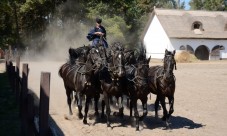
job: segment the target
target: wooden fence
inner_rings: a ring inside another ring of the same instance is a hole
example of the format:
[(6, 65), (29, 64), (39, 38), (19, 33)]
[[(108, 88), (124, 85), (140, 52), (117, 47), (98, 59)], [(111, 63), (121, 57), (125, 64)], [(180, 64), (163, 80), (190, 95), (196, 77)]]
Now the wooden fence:
[[(52, 128), (50, 128), (49, 121), (49, 107), (50, 87), (50, 73), (48, 72), (41, 72), (40, 93), (40, 98), (37, 97), (32, 90), (28, 90), (28, 83), (29, 67), (27, 63), (22, 64), (22, 77), (20, 77), (20, 56), (16, 57), (15, 62), (16, 60), (16, 66), (13, 66), (13, 64), (9, 57), (10, 56), (6, 54), (5, 59), (6, 66), (6, 70), (8, 74), (9, 79), (12, 89), (15, 93), (16, 97), (16, 101), (18, 102), (20, 108), (21, 128), (21, 135), (26, 136), (49, 136), (54, 134), (51, 132)], [(34, 104), (37, 103), (37, 100), (39, 104)]]

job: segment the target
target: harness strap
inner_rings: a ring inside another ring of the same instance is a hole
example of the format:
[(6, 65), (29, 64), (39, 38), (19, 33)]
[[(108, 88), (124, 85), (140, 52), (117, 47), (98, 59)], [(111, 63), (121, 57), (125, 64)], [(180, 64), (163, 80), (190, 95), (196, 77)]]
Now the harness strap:
[(81, 66), (77, 68), (75, 73), (74, 76), (73, 81), (75, 84), (77, 73), (79, 73), (79, 70), (85, 65), (79, 65)]

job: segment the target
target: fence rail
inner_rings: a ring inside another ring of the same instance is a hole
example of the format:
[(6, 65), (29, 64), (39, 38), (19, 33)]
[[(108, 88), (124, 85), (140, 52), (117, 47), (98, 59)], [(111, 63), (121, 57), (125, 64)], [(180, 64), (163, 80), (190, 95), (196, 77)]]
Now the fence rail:
[[(49, 116), (49, 107), (50, 87), (50, 73), (48, 72), (41, 72), (40, 93), (40, 99), (36, 97), (35, 96), (33, 91), (28, 89), (28, 84), (29, 66), (26, 62), (22, 66), (22, 77), (20, 77), (20, 58), (18, 55), (16, 58), (16, 66), (13, 66), (12, 60), (10, 60), (9, 54), (5, 54), (5, 58), (6, 70), (8, 74), (9, 79), (12, 90), (14, 91), (16, 96), (16, 100), (18, 103), (20, 108), (21, 128), (21, 132), (23, 136), (50, 136), (54, 134), (51, 132), (52, 128), (50, 128), (49, 121), (48, 122)], [(35, 101), (38, 101), (39, 105), (35, 105)]]

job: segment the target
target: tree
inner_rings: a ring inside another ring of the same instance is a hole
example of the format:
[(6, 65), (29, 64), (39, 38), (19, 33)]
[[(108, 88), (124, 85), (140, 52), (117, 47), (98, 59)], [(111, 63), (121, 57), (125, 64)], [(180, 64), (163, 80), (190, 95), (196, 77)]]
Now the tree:
[(191, 8), (191, 9), (196, 10), (203, 10), (218, 11), (223, 11), (227, 10), (226, 8), (226, 4), (225, 4), (224, 0), (191, 0), (189, 4), (190, 4)]
[[(148, 13), (152, 12), (154, 6), (161, 8), (183, 8), (183, 4), (178, 1), (174, 0), (116, 0), (112, 1), (108, 0), (41, 0), (1, 0), (0, 5), (1, 16), (0, 21), (0, 33), (4, 36), (1, 36), (0, 41), (0, 45), (4, 43), (16, 44), (19, 38), (25, 46), (31, 45), (32, 41), (35, 43), (41, 43), (45, 41), (45, 36), (46, 30), (49, 26), (53, 28), (55, 24), (59, 25), (62, 30), (58, 31), (59, 33), (53, 33), (60, 36), (61, 31), (65, 32), (70, 29), (70, 26), (72, 26), (70, 32), (72, 35), (70, 39), (72, 39), (74, 34), (82, 34), (86, 32), (86, 26), (93, 26), (94, 20), (97, 16), (102, 17), (109, 33), (114, 37), (119, 40), (131, 44), (135, 44), (138, 40), (140, 34), (144, 27), (145, 23), (148, 19)], [(81, 28), (79, 31), (77, 28), (78, 24)]]
[(7, 48), (6, 46), (7, 44), (11, 44), (15, 42), (16, 37), (16, 33), (15, 28), (16, 28), (14, 14), (14, 8), (12, 4), (12, 2), (10, 2), (7, 0), (4, 0), (0, 1), (0, 36), (0, 47), (3, 48)]

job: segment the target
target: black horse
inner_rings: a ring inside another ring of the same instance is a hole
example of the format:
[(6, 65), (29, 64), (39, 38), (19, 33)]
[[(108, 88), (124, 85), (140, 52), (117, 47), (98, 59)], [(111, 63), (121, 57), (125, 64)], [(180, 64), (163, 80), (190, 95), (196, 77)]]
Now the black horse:
[(135, 51), (133, 49), (127, 50), (125, 48), (124, 53), (126, 66), (127, 65), (137, 64), (136, 63)]
[(103, 77), (101, 78), (100, 79), (103, 93), (104, 97), (104, 101), (102, 101), (102, 117), (104, 114), (104, 108), (106, 104), (107, 127), (110, 127), (110, 123), (109, 119), (111, 110), (109, 100), (113, 97), (111, 96), (115, 96), (118, 102), (119, 108), (119, 113), (113, 113), (116, 115), (123, 116), (123, 92), (125, 84), (125, 80), (126, 81), (124, 77), (125, 75), (124, 60), (124, 56), (123, 51), (115, 50), (117, 51), (110, 51), (112, 52), (110, 58), (108, 58), (109, 60), (108, 64), (108, 68)]
[(80, 62), (74, 64), (70, 64), (69, 62), (62, 65), (59, 70), (59, 74), (62, 78), (64, 82), (64, 85), (66, 90), (67, 100), (69, 108), (69, 115), (72, 115), (71, 103), (72, 99), (72, 92), (75, 91), (77, 95), (78, 106), (79, 112), (79, 118), (83, 118), (82, 109), (82, 96), (86, 94), (86, 98), (85, 113), (83, 122), (86, 124), (87, 122), (87, 116), (89, 105), (89, 103), (92, 97), (94, 97), (96, 102), (95, 112), (98, 114), (98, 109), (97, 105), (100, 93), (98, 89), (94, 86), (95, 82), (94, 75), (100, 70), (101, 64), (101, 59), (98, 50), (94, 48), (90, 49), (89, 54), (85, 54), (78, 57), (86, 56), (86, 63)]
[[(159, 102), (161, 103), (163, 110), (163, 116), (162, 118), (164, 122), (165, 120), (168, 126), (168, 122), (167, 121), (170, 116), (174, 111), (173, 104), (174, 106), (174, 101), (175, 83), (176, 79), (173, 73), (174, 65), (176, 70), (176, 62), (174, 58), (175, 52), (175, 50), (172, 52), (165, 50), (164, 62), (163, 66), (151, 66), (149, 69), (149, 86), (151, 93), (155, 94), (157, 95), (155, 103), (155, 113), (156, 117), (158, 116), (158, 112)], [(165, 101), (165, 97), (167, 97), (169, 101), (170, 108), (169, 109), (169, 114), (166, 108)]]
[(87, 54), (88, 54), (91, 48), (90, 46), (84, 46), (86, 45), (76, 48), (72, 48), (70, 47), (68, 51), (69, 55), (69, 60), (71, 61), (68, 61), (72, 64), (74, 64), (78, 62), (81, 63), (79, 62), (83, 62), (85, 63), (87, 58)]
[[(139, 129), (139, 121), (142, 121), (143, 119), (147, 114), (147, 96), (150, 92), (148, 86), (148, 78), (149, 64), (150, 58), (142, 60), (140, 60), (135, 64), (126, 66), (126, 76), (128, 80), (127, 87), (127, 92), (123, 92), (130, 97), (130, 118), (132, 115), (132, 108), (134, 108), (134, 116), (136, 119), (136, 131), (140, 130)], [(137, 107), (137, 100), (140, 99), (142, 103), (143, 110), (143, 114), (140, 118), (139, 116), (139, 113)]]

